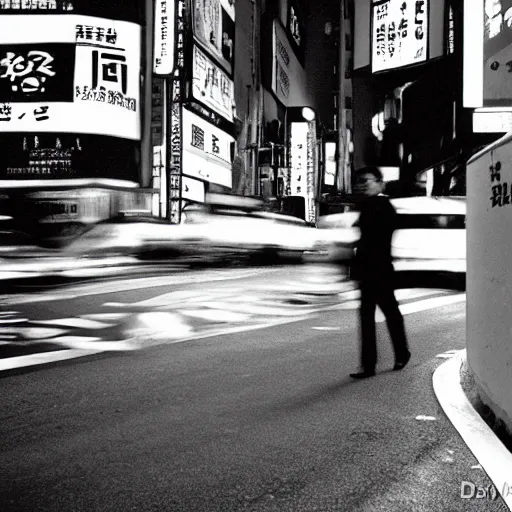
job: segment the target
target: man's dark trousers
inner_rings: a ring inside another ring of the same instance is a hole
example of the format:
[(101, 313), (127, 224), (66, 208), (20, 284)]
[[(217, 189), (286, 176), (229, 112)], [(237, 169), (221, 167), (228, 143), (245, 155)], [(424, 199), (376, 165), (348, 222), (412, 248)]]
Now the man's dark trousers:
[(364, 276), (360, 281), (361, 302), (360, 311), (362, 343), (361, 350), (361, 360), (364, 371), (374, 371), (377, 362), (376, 329), (375, 314), (377, 304), (385, 316), (395, 355), (395, 362), (406, 360), (409, 354), (408, 346), (404, 326), (404, 321), (394, 294), (393, 277), (393, 272), (384, 272), (370, 276)]

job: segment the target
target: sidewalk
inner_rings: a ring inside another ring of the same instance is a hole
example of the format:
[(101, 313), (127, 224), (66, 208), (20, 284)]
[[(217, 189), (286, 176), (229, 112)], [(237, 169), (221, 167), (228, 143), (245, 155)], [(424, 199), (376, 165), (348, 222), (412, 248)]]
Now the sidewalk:
[(509, 510), (512, 510), (512, 454), (486, 422), (478, 411), (480, 407), (473, 382), (468, 368), (465, 349), (437, 368), (433, 375), (433, 385), (436, 396), (445, 413), (493, 484), (491, 489), (479, 488), (470, 482), (466, 483), (464, 491), (467, 497), (491, 499), (498, 494), (502, 497)]

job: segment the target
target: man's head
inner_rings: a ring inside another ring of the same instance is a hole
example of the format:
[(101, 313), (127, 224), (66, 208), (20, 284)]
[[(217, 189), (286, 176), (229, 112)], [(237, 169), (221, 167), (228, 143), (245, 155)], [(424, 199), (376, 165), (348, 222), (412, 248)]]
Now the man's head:
[(358, 170), (356, 174), (356, 191), (361, 194), (367, 196), (375, 196), (383, 192), (385, 186), (382, 173), (377, 167), (369, 166)]

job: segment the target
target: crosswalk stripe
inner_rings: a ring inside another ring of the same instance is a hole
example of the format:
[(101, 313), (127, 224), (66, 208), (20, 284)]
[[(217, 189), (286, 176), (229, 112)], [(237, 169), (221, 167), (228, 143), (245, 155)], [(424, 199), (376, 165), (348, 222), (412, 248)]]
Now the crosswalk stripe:
[(178, 310), (179, 313), (183, 315), (207, 320), (211, 320), (221, 322), (238, 322), (243, 321), (249, 319), (251, 315), (224, 310), (198, 309), (193, 310), (189, 309)]
[(38, 320), (34, 322), (38, 324), (47, 325), (63, 326), (75, 328), (98, 329), (110, 327), (114, 325), (110, 323), (101, 322), (84, 318), (71, 317), (73, 318), (64, 318), (49, 320)]

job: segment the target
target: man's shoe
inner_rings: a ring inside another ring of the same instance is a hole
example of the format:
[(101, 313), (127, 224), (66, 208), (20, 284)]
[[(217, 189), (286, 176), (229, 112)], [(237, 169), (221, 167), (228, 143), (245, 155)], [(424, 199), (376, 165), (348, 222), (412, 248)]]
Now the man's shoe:
[(355, 379), (362, 379), (369, 378), (375, 376), (375, 371), (373, 370), (369, 371), (364, 371), (356, 373), (351, 373), (350, 376), (351, 377)]
[(406, 357), (401, 361), (397, 361), (394, 366), (393, 370), (395, 371), (399, 371), (403, 369), (407, 364), (409, 361), (411, 357), (411, 355), (409, 352)]

